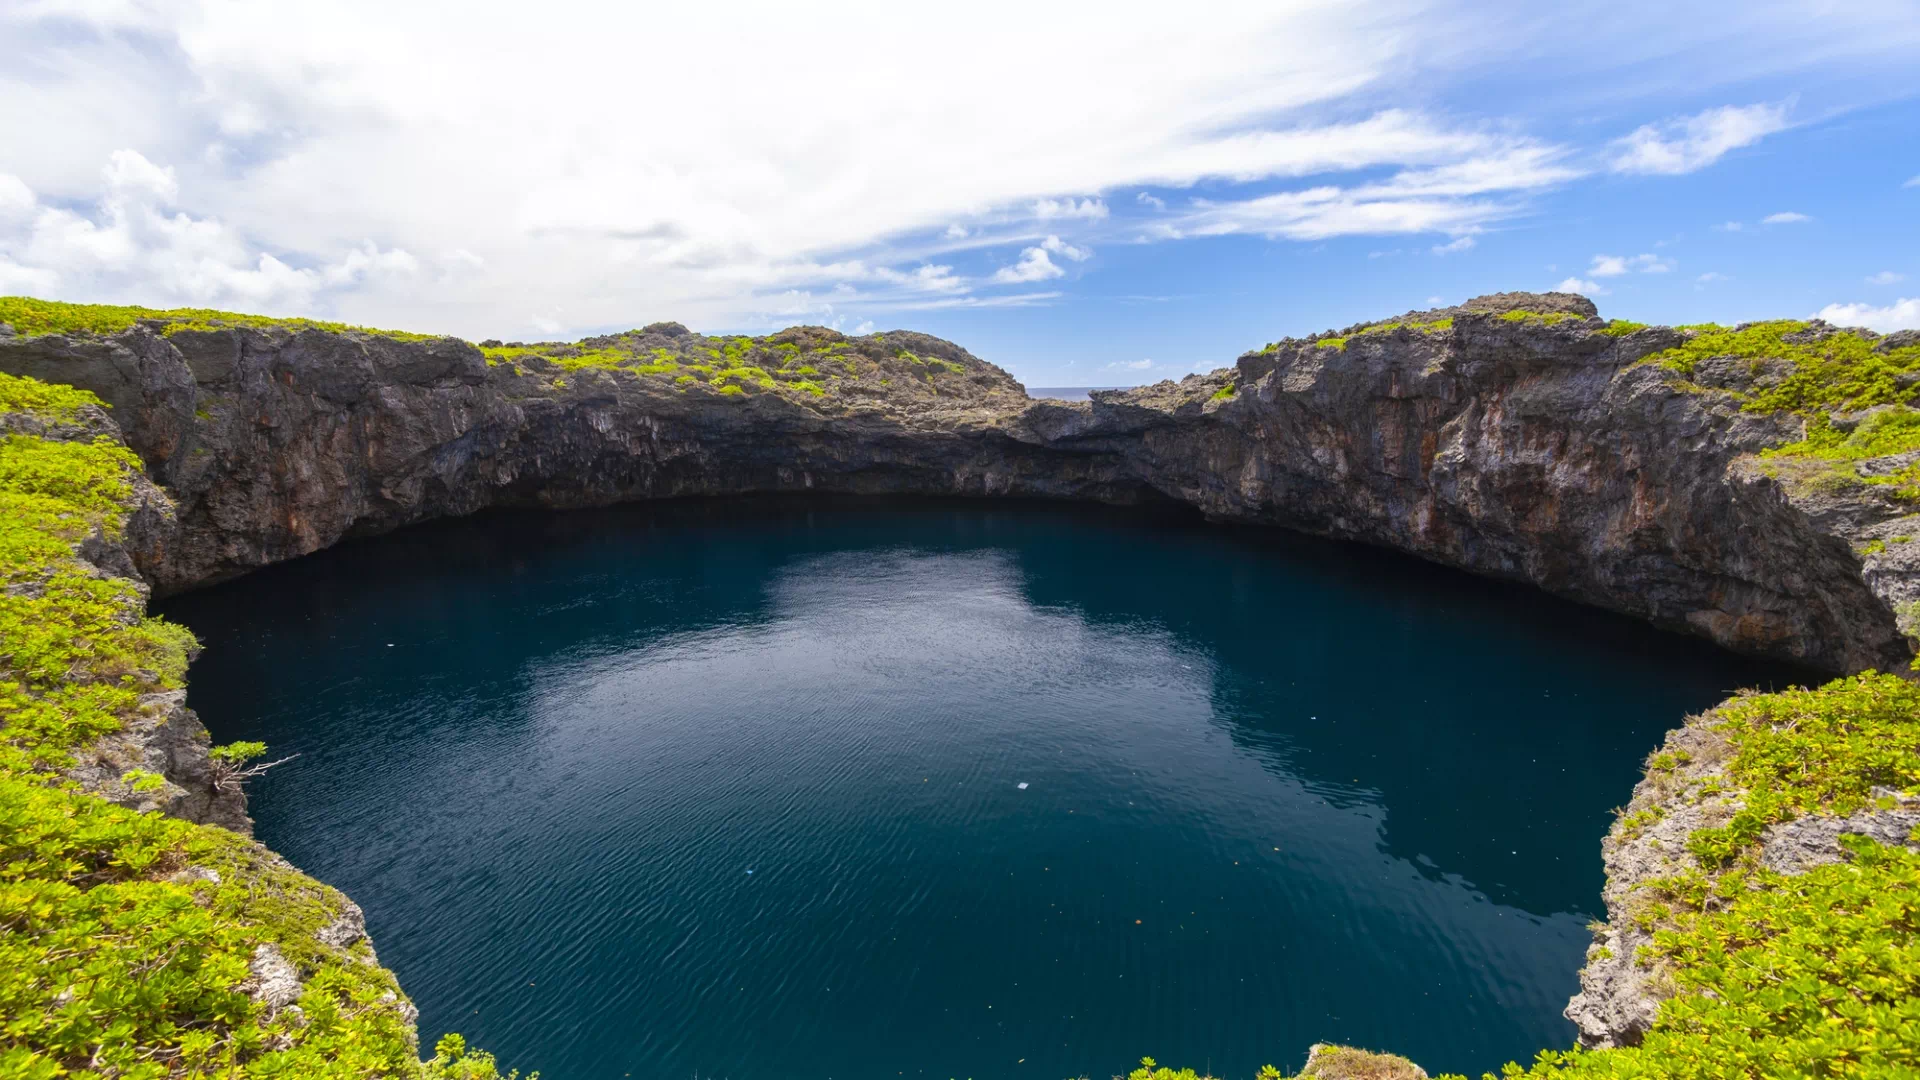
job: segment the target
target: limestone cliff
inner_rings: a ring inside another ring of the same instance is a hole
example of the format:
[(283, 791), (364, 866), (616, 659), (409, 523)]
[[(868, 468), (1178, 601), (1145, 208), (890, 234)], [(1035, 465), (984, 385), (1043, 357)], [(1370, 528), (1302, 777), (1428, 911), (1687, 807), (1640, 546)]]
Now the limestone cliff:
[(1703, 635), (1731, 648), (1842, 670), (1901, 666), (1912, 655), (1893, 610), (1920, 587), (1895, 554), (1859, 552), (1899, 509), (1838, 510), (1751, 467), (1755, 451), (1799, 437), (1799, 417), (1743, 411), (1735, 397), (1640, 360), (1687, 338), (1686, 330), (1609, 328), (1583, 297), (1509, 293), (1247, 353), (1232, 368), (1076, 403), (1029, 401), (1011, 376), (944, 341), (906, 332), (851, 338), (809, 327), (761, 339), (704, 338), (672, 323), (555, 350), (309, 328), (137, 325), (112, 335), (0, 335), (0, 370), (76, 385), (101, 394), (179, 515), (133, 556), (162, 595), (415, 521), (502, 505), (582, 506), (672, 496), (785, 491), (1062, 497), (1121, 502), (1174, 498), (1220, 520), (1259, 522), (1389, 547)]

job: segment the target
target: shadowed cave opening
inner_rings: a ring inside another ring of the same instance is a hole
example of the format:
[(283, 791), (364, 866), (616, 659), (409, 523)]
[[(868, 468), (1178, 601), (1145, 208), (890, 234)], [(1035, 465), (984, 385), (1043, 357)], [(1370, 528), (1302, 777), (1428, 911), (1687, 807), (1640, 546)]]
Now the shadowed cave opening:
[(1812, 676), (1534, 592), (1384, 552), (1267, 529), (1208, 525), (1186, 511), (1023, 502), (766, 497), (675, 501), (571, 512), (501, 511), (363, 539), (156, 605), (203, 639), (190, 698), (217, 740), (258, 739), (298, 758), (255, 783), (252, 807), (262, 841), (360, 902), (381, 955), (420, 1007), (423, 1038), (455, 1028), (511, 1065), (557, 1076), (1103, 1076), (1146, 1053), (1238, 1077), (1325, 1040), (1393, 1049), (1432, 1069), (1476, 1073), (1573, 1038), (1561, 1013), (1601, 906), (1599, 839), (1664, 731), (1740, 686), (1780, 687)]

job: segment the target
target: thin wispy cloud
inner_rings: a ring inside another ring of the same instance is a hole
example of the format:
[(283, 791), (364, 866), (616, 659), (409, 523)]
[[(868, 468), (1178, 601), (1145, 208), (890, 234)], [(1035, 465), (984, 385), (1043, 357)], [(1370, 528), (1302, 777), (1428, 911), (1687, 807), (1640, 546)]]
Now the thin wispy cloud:
[(1464, 252), (1472, 249), (1477, 242), (1472, 235), (1464, 235), (1444, 244), (1434, 246), (1430, 249), (1433, 255), (1442, 256)]
[(1669, 273), (1675, 266), (1674, 260), (1650, 254), (1627, 256), (1594, 255), (1587, 273), (1593, 278), (1614, 277), (1636, 272), (1643, 273)]
[(1865, 278), (1866, 284), (1884, 286), (1896, 284), (1905, 280), (1906, 275), (1890, 270), (1883, 270)]
[(1770, 214), (1762, 219), (1762, 224), (1771, 226), (1776, 225), (1804, 223), (1812, 221), (1811, 216), (1802, 213), (1789, 211)]
[(1673, 175), (1690, 173), (1714, 164), (1729, 152), (1748, 146), (1787, 127), (1788, 104), (1764, 104), (1724, 106), (1655, 124), (1644, 125), (1617, 142), (1611, 168), (1618, 173)]

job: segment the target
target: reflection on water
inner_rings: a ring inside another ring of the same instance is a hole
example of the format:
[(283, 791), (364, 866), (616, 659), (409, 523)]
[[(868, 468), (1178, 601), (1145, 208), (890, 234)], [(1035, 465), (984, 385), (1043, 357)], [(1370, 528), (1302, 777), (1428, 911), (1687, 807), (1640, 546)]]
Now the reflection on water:
[(261, 739), (300, 758), (257, 784), (254, 806), (262, 839), (363, 903), (380, 952), (421, 1007), (426, 1038), (450, 1029), (550, 1077), (1036, 1077), (1110, 1074), (1145, 1053), (1242, 1077), (1267, 1060), (1294, 1067), (1314, 1040), (1394, 1048), (1433, 1068), (1476, 1072), (1572, 1038), (1560, 1015), (1599, 903), (1598, 837), (1663, 730), (1735, 686), (1790, 678), (1632, 623), (1378, 553), (1098, 509), (1000, 505), (722, 502), (449, 522), (343, 548), (165, 604), (207, 641), (191, 694), (217, 739)]

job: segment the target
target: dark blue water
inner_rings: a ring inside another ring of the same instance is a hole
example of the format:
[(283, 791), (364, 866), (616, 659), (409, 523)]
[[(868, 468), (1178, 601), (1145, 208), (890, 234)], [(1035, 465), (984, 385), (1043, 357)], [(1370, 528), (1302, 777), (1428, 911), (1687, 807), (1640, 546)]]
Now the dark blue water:
[(586, 1077), (1059, 1077), (1112, 1074), (1144, 1054), (1243, 1078), (1267, 1060), (1294, 1068), (1317, 1039), (1396, 1049), (1435, 1069), (1477, 1072), (1572, 1040), (1562, 1010), (1600, 903), (1599, 837), (1664, 730), (1738, 686), (1790, 678), (1634, 623), (1381, 553), (1172, 518), (1051, 506), (744, 502), (482, 517), (356, 543), (162, 605), (204, 638), (191, 696), (218, 740), (259, 739), (298, 758), (256, 783), (260, 838), (362, 903), (381, 954), (420, 1006), (426, 1039), (451, 1029), (552, 1080)]

